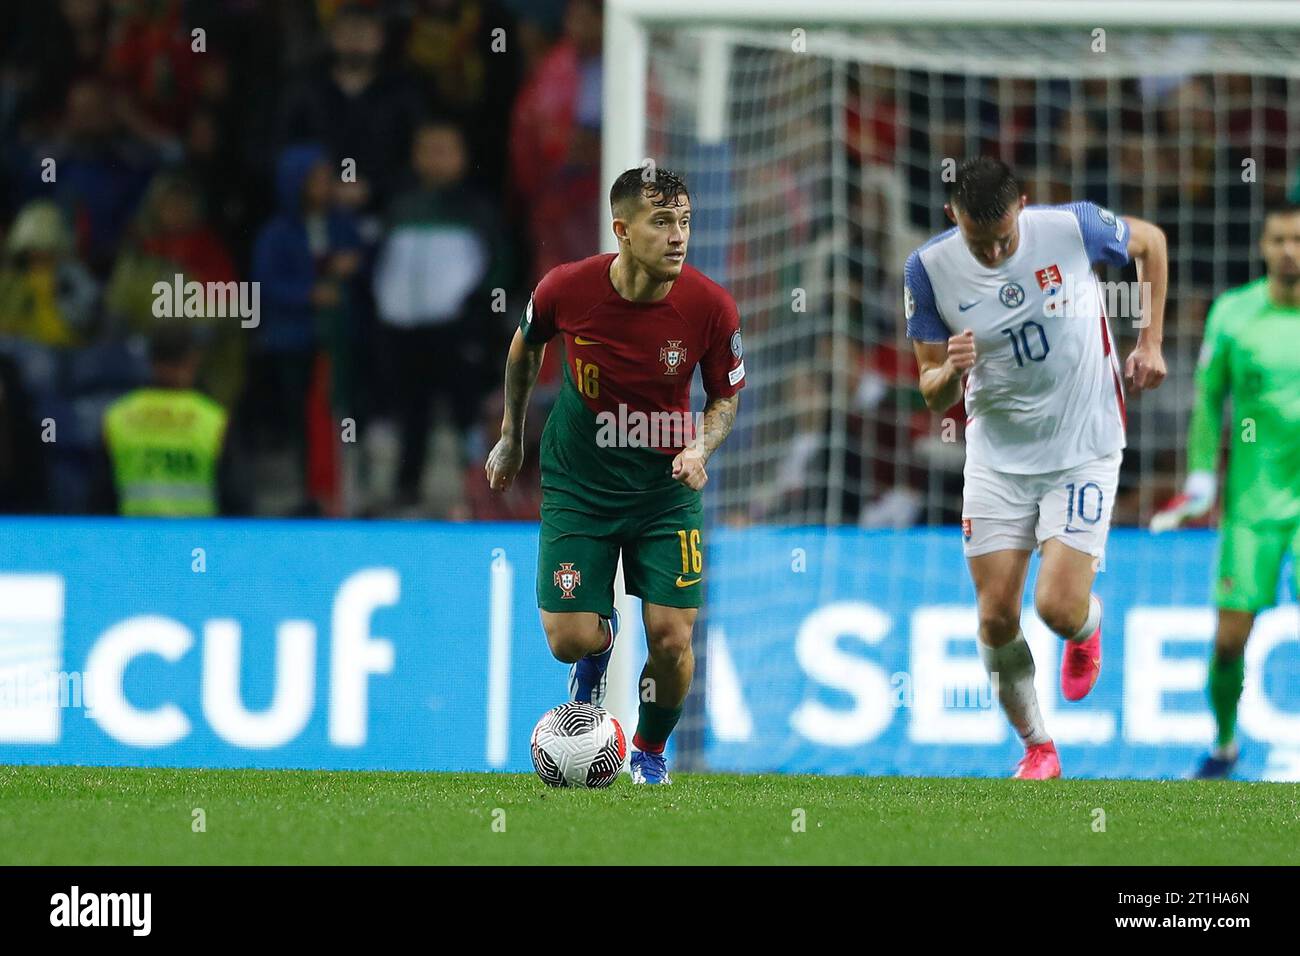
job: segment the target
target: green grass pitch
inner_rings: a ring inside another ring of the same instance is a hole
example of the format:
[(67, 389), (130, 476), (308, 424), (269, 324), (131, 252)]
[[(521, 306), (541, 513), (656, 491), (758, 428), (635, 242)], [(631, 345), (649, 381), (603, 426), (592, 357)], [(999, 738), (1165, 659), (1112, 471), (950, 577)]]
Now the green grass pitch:
[[(530, 774), (495, 774), (192, 770), (0, 766), (0, 864), (122, 865), (355, 864), (1300, 864), (1300, 785), (1286, 784), (1068, 780), (1033, 783), (1004, 780), (678, 774), (670, 787), (633, 787), (625, 775), (606, 791), (550, 790)], [(198, 809), (206, 829), (195, 833)]]

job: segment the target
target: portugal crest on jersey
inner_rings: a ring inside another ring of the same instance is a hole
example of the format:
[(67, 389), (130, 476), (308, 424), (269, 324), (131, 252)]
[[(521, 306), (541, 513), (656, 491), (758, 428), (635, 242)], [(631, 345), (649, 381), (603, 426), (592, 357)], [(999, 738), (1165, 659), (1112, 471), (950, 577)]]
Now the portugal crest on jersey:
[(562, 562), (558, 570), (553, 572), (553, 583), (562, 590), (562, 599), (571, 599), (575, 597), (573, 591), (581, 582), (581, 572), (574, 568), (574, 562)]
[(665, 366), (665, 375), (676, 375), (679, 369), (685, 362), (687, 350), (682, 344), (681, 340), (671, 340), (660, 350), (660, 360)]

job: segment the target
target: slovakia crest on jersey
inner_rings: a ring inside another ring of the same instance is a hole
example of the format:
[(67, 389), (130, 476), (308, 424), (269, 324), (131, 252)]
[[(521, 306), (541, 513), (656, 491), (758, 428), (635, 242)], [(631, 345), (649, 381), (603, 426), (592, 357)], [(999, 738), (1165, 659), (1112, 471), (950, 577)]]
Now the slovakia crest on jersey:
[(1063, 279), (1057, 263), (1036, 271), (1035, 276), (1041, 290), (1049, 295), (1053, 295), (1063, 287)]
[(561, 598), (570, 599), (575, 597), (573, 590), (581, 584), (581, 572), (574, 568), (574, 562), (562, 562), (558, 570), (553, 572), (553, 583), (562, 590)]
[(665, 375), (676, 375), (679, 369), (685, 362), (687, 350), (682, 344), (681, 340), (671, 340), (660, 350), (660, 360), (665, 366)]

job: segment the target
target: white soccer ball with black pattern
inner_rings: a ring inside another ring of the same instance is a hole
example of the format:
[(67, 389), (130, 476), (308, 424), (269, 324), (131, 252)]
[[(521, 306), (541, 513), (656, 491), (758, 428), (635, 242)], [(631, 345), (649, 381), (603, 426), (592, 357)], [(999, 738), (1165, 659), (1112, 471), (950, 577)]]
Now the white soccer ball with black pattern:
[(545, 713), (534, 728), (531, 739), (531, 751), (534, 770), (543, 781), (552, 787), (606, 788), (613, 782), (621, 771), (627, 755), (626, 739), (622, 727), (612, 714), (589, 703), (567, 702)]

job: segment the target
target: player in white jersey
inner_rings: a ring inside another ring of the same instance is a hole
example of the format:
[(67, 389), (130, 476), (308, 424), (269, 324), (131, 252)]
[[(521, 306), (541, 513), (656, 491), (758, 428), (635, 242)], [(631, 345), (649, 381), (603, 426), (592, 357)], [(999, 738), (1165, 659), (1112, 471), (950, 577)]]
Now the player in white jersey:
[(929, 409), (943, 413), (965, 392), (967, 450), (962, 515), (965, 551), (977, 594), (980, 654), (1007, 716), (1027, 748), (1015, 775), (1029, 780), (1060, 776), (1059, 756), (1043, 725), (1034, 688), (1034, 662), (1019, 623), (1030, 552), (1041, 549), (1034, 605), (1042, 621), (1064, 640), (1060, 682), (1066, 700), (1079, 700), (1093, 688), (1101, 668), (1101, 605), (1091, 588), (1105, 545), (1125, 440), (1124, 390), (1094, 263), (1122, 266), (1135, 259), (1142, 292), (1138, 342), (1124, 366), (1124, 378), (1132, 392), (1157, 387), (1166, 375), (1161, 343), (1167, 276), (1166, 241), (1162, 230), (1147, 221), (1113, 214), (1089, 202), (1029, 207), (1011, 170), (999, 160), (983, 157), (965, 161), (959, 168), (945, 213), (957, 225), (911, 253), (905, 267), (905, 312), (920, 371), (920, 386)]

